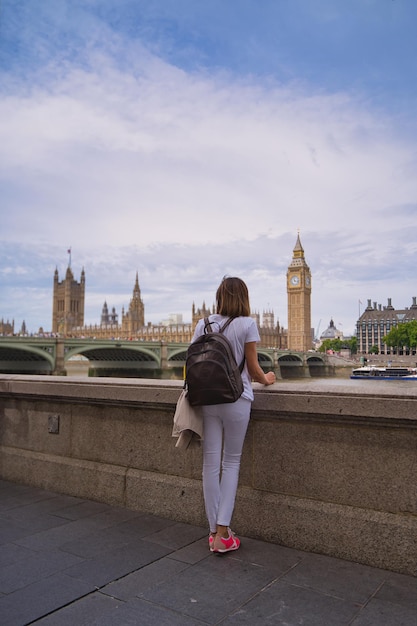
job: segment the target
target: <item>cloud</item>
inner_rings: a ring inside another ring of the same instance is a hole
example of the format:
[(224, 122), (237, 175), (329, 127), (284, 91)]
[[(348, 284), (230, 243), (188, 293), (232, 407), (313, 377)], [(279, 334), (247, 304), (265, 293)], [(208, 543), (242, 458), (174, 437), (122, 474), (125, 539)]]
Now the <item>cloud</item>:
[[(288, 232), (278, 236), (262, 236), (249, 240), (236, 240), (228, 245), (202, 245), (154, 244), (147, 247), (99, 245), (92, 251), (81, 251), (73, 248), (72, 266), (75, 277), (78, 281), (83, 267), (86, 274), (86, 301), (85, 320), (87, 324), (99, 323), (104, 300), (120, 314), (122, 307), (128, 308), (137, 271), (144, 305), (146, 322), (158, 323), (172, 313), (181, 313), (185, 321), (191, 321), (191, 304), (213, 306), (217, 286), (225, 274), (241, 276), (249, 286), (252, 309), (262, 315), (263, 311), (274, 310), (276, 321), (287, 327), (286, 271), (291, 259), (296, 236)], [(306, 258), (313, 275), (312, 304), (312, 323), (316, 329), (321, 318), (322, 331), (332, 318), (348, 334), (353, 332), (358, 313), (358, 301), (366, 302), (368, 298), (384, 304), (390, 296), (397, 308), (409, 307), (415, 294), (412, 262), (415, 257), (415, 250), (405, 251), (402, 260), (405, 276), (399, 281), (392, 255), (375, 254), (375, 250), (365, 239), (360, 243), (351, 240), (349, 235), (332, 231), (321, 234), (306, 232), (302, 237)], [(13, 249), (19, 265), (30, 269), (26, 275), (8, 275), (6, 280), (0, 275), (2, 283), (0, 309), (4, 318), (15, 319), (19, 329), (23, 318), (31, 331), (37, 330), (39, 326), (49, 330), (52, 313), (52, 285), (54, 269), (58, 268), (60, 280), (64, 279), (68, 258), (65, 249), (53, 245), (47, 249), (37, 244), (29, 248), (24, 245), (9, 244), (5, 254)], [(0, 251), (0, 267), (4, 266), (5, 247)]]
[[(87, 321), (98, 321), (104, 300), (119, 310), (128, 305), (135, 275), (138, 270), (147, 319), (156, 322), (173, 312), (182, 312), (189, 321), (192, 304), (212, 303), (217, 285), (224, 274), (239, 274), (249, 283), (254, 310), (273, 309), (283, 325), (287, 324), (285, 275), (298, 227), (313, 275), (313, 320), (335, 315), (350, 331), (357, 316), (357, 300), (395, 298), (401, 308), (413, 297), (416, 250), (416, 143), (409, 121), (389, 115), (364, 88), (364, 82), (337, 88), (312, 83), (287, 56), (274, 55), (280, 67), (274, 75), (263, 64), (259, 72), (235, 72), (241, 39), (221, 43), (235, 51), (224, 65), (208, 53), (215, 34), (214, 21), (206, 28), (205, 44), (197, 44), (204, 29), (200, 4), (184, 17), (187, 29), (168, 6), (140, 2), (140, 18), (134, 3), (123, 1), (116, 12), (114, 2), (69, 3), (63, 1), (32, 4), (18, 1), (6, 20), (6, 32), (20, 32), (15, 54), (6, 55), (0, 98), (0, 182), (3, 204), (0, 260), (1, 314), (49, 327), (53, 270), (57, 264), (62, 275), (66, 268), (66, 249), (72, 245), (74, 272), (85, 266), (87, 281)], [(331, 27), (340, 22), (340, 13), (325, 3), (324, 21)], [(266, 57), (259, 35), (262, 19), (249, 48)], [(295, 14), (285, 14), (294, 28)]]
[[(19, 200), (6, 220), (6, 229), (25, 239), (36, 230), (46, 239), (63, 236), (56, 228), (57, 221), (66, 220), (65, 236), (84, 246), (91, 241), (91, 231), (98, 230), (118, 245), (146, 244), (152, 241), (201, 242), (226, 242), (238, 237), (250, 238), (263, 233), (318, 226), (327, 228), (336, 215), (340, 229), (351, 228), (365, 209), (370, 216), (384, 204), (411, 204), (415, 196), (415, 182), (405, 178), (415, 149), (404, 139), (394, 137), (385, 119), (376, 117), (344, 94), (311, 95), (277, 86), (267, 87), (241, 80), (189, 75), (156, 59), (136, 59), (136, 70), (126, 75), (104, 53), (91, 59), (91, 71), (71, 66), (64, 77), (58, 76), (45, 87), (37, 84), (29, 95), (12, 94), (2, 99), (0, 134), (3, 148), (1, 173), (11, 190), (18, 190)], [(205, 215), (222, 228), (203, 227)]]

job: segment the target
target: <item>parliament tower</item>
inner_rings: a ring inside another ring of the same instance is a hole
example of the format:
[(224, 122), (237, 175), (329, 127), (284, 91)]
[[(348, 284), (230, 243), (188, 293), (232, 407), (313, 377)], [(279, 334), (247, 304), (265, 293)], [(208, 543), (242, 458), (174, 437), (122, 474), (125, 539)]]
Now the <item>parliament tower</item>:
[(136, 272), (136, 277), (133, 292), (128, 311), (125, 314), (122, 310), (122, 331), (129, 336), (133, 336), (134, 335), (145, 326), (144, 305), (143, 301), (142, 301), (138, 278), (138, 272)]
[(53, 288), (53, 304), (52, 327), (52, 333), (69, 334), (72, 329), (84, 326), (85, 287), (85, 273), (83, 268), (81, 274), (80, 283), (75, 280), (70, 266), (67, 267), (65, 280), (59, 281), (58, 269), (55, 270)]
[(293, 257), (287, 271), (288, 320), (288, 349), (292, 350), (305, 352), (311, 349), (313, 343), (311, 323), (311, 273), (304, 257), (304, 251), (298, 234), (293, 253)]

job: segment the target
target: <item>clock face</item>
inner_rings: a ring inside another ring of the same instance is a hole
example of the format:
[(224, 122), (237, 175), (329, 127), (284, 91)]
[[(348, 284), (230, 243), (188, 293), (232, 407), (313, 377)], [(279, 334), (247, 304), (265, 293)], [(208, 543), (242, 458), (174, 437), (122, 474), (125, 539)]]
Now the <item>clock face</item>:
[(297, 275), (293, 275), (290, 280), (291, 284), (295, 286), (299, 284), (299, 278)]

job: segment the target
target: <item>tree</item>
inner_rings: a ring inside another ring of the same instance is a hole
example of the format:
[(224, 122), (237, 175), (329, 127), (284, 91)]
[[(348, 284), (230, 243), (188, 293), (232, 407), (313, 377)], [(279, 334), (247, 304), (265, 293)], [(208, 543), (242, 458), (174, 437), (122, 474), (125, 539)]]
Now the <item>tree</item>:
[(350, 340), (344, 339), (325, 339), (319, 348), (319, 352), (327, 352), (328, 350), (332, 350), (339, 353), (342, 348), (350, 349), (352, 354), (357, 352), (357, 339), (358, 338), (354, 337)]
[(357, 352), (357, 337), (355, 336), (346, 342), (351, 351), (352, 354), (356, 354)]
[(399, 351), (405, 348), (411, 350), (417, 348), (417, 320), (411, 320), (411, 321), (399, 324), (398, 326), (392, 328), (388, 334), (383, 337), (383, 341), (389, 346)]
[(417, 347), (417, 320), (413, 320), (407, 323), (408, 337), (408, 346), (410, 349), (415, 348)]

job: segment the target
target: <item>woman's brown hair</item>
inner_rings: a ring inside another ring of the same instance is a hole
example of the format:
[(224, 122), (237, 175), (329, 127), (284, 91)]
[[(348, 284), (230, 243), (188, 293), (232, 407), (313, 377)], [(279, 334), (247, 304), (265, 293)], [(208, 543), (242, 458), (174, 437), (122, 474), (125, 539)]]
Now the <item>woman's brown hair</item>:
[(248, 289), (244, 281), (236, 277), (224, 277), (216, 292), (217, 314), (233, 317), (237, 317), (241, 316), (250, 317), (250, 306)]

